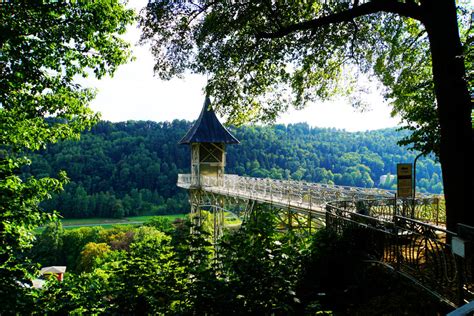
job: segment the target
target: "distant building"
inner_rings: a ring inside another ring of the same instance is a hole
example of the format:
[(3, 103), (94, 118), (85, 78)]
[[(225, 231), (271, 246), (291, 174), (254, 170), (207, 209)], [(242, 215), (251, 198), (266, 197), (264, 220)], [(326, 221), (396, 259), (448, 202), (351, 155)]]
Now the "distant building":
[[(52, 266), (48, 267), (45, 267), (40, 270), (40, 277), (32, 280), (32, 284), (31, 286), (34, 288), (41, 289), (48, 278), (54, 276), (58, 281), (62, 282), (63, 280), (66, 269), (66, 266)], [(23, 284), (23, 286), (30, 287), (30, 286), (31, 285)]]
[(388, 175), (384, 175), (380, 176), (379, 181), (379, 185), (384, 185), (388, 183), (390, 184), (394, 182), (396, 178), (396, 176), (395, 175), (387, 174)]
[(52, 276), (54, 275), (58, 280), (59, 281), (63, 281), (65, 270), (66, 272), (66, 266), (51, 266), (49, 267), (45, 267), (40, 270), (40, 274), (44, 277)]

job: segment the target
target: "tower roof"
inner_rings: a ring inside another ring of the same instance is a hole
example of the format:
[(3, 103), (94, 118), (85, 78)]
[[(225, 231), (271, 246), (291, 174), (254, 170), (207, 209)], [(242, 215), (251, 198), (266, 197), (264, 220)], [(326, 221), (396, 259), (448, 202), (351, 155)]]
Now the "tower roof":
[(210, 100), (208, 96), (206, 96), (203, 108), (197, 120), (191, 128), (180, 141), (179, 144), (202, 143), (215, 143), (238, 144), (239, 142), (219, 121), (216, 116), (210, 105)]

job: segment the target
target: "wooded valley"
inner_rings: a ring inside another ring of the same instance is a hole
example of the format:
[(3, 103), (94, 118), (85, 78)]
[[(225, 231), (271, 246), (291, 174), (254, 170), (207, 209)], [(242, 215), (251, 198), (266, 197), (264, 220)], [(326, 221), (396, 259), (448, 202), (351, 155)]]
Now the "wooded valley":
[[(50, 146), (45, 150), (28, 154), (34, 163), (23, 169), (25, 175), (54, 176), (61, 170), (65, 170), (70, 180), (64, 191), (50, 200), (44, 201), (42, 205), (48, 211), (55, 209), (67, 218), (98, 217), (118, 217), (151, 214), (183, 213), (189, 210), (186, 192), (176, 187), (177, 173), (189, 173), (190, 156), (189, 148), (177, 143), (191, 126), (191, 122), (176, 120), (172, 122), (133, 121), (114, 123), (103, 121), (81, 136), (81, 141), (65, 141)], [(396, 189), (396, 180), (394, 176), (381, 177), (385, 175), (396, 175), (396, 163), (412, 162), (417, 154), (396, 143), (409, 132), (389, 129), (361, 132), (350, 132), (334, 129), (312, 128), (306, 124), (298, 124), (266, 126), (246, 126), (231, 129), (241, 143), (227, 147), (227, 160), (226, 173), (246, 176), (328, 183), (340, 185)], [(441, 167), (432, 157), (419, 159), (417, 166), (417, 192), (442, 193)]]

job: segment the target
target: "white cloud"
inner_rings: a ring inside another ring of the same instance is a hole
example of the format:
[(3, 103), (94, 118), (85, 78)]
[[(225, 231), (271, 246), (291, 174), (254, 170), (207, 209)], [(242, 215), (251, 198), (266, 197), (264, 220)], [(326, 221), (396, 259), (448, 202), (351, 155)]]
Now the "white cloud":
[(369, 111), (361, 112), (353, 108), (346, 100), (342, 99), (337, 100), (312, 104), (305, 108), (299, 111), (291, 110), (287, 113), (281, 115), (277, 122), (288, 124), (289, 123), (306, 122), (310, 125), (316, 127), (334, 127), (340, 129), (345, 129), (348, 131), (363, 131), (398, 126), (400, 121), (398, 117), (392, 118), (390, 115), (391, 108), (386, 104), (381, 96), (372, 93), (369, 98), (371, 107)]

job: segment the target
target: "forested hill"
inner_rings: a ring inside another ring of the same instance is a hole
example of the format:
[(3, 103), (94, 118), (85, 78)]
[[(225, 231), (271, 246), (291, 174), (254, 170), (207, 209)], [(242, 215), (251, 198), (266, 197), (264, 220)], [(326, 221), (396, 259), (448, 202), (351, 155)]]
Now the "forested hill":
[[(57, 209), (66, 217), (113, 216), (117, 217), (150, 213), (164, 213), (183, 212), (188, 210), (186, 192), (176, 187), (177, 173), (189, 173), (190, 155), (188, 147), (176, 144), (190, 127), (191, 122), (176, 120), (172, 122), (131, 121), (117, 123), (101, 122), (89, 132), (83, 134), (80, 141), (68, 141), (51, 146), (46, 150), (30, 155), (34, 163), (24, 171), (26, 176), (32, 174), (39, 176), (56, 175), (59, 170), (65, 170), (71, 180), (62, 194), (44, 203), (44, 209)], [(413, 162), (415, 154), (395, 144), (402, 136), (401, 132), (391, 129), (353, 133), (334, 129), (311, 128), (306, 124), (267, 126), (249, 126), (231, 130), (240, 141), (240, 145), (227, 146), (227, 162), (226, 173), (235, 173), (241, 175), (333, 183), (343, 185), (369, 187), (395, 188), (395, 178), (388, 176), (380, 181), (381, 175), (396, 174), (396, 163)], [(417, 168), (418, 190), (422, 192), (440, 193), (442, 189), (440, 165), (430, 158), (419, 159)]]

